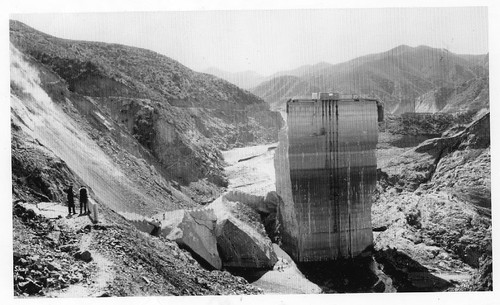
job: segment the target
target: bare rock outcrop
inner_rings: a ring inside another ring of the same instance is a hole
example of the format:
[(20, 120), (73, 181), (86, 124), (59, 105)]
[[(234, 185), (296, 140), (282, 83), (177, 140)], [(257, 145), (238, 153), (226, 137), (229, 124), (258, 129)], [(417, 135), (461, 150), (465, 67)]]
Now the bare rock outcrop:
[(276, 192), (270, 192), (265, 196), (267, 197), (255, 195), (233, 190), (225, 194), (224, 196), (227, 200), (236, 202), (240, 202), (245, 204), (257, 212), (267, 214), (276, 213), (276, 210), (278, 202), (278, 198)]
[[(384, 232), (377, 232), (373, 248), (378, 254), (382, 250), (385, 254), (392, 253), (387, 249), (395, 249), (437, 274), (448, 273), (452, 276), (448, 278), (463, 282), (452, 289), (461, 290), (489, 290), (491, 281), (491, 269), (488, 263), (492, 254), (491, 197), (491, 181), (490, 120), (488, 113), (457, 133), (429, 140), (395, 158), (379, 170), (379, 183), (375, 203), (372, 210), (372, 219), (374, 227), (385, 227)], [(475, 268), (480, 270), (474, 278), (469, 278)], [(389, 263), (381, 261), (385, 266)], [(414, 290), (419, 287), (407, 288)]]
[(181, 247), (185, 247), (201, 259), (213, 269), (221, 269), (222, 264), (217, 249), (215, 230), (216, 218), (214, 212), (209, 209), (198, 210), (179, 210), (162, 213), (154, 216), (150, 224), (157, 222), (159, 230), (157, 234), (166, 238), (177, 242)]
[[(488, 113), (454, 136), (431, 139), (424, 142), (414, 149), (409, 151), (394, 159), (381, 169), (380, 175), (383, 181), (390, 185), (394, 185), (398, 188), (413, 191), (420, 187), (427, 188), (425, 184), (433, 180), (442, 178), (459, 165), (466, 164), (480, 155), (485, 150), (489, 149), (490, 142), (489, 131), (490, 117)], [(458, 181), (446, 179), (450, 182)]]
[(182, 247), (186, 248), (210, 268), (218, 269), (222, 267), (268, 269), (272, 268), (277, 261), (277, 257), (262, 221), (275, 214), (275, 207), (272, 202), (273, 195), (261, 196), (255, 196), (239, 192), (231, 192), (220, 197), (204, 209), (192, 210), (176, 210), (157, 214), (148, 219), (139, 215), (130, 213), (121, 214), (140, 230), (157, 236), (161, 236), (174, 241)]
[(277, 261), (277, 257), (272, 247), (271, 241), (267, 235), (258, 213), (246, 204), (239, 202), (229, 200), (227, 197), (223, 196), (208, 206), (215, 211), (214, 212), (217, 217), (216, 234), (219, 251), (224, 267), (250, 268), (267, 269), (272, 268)]

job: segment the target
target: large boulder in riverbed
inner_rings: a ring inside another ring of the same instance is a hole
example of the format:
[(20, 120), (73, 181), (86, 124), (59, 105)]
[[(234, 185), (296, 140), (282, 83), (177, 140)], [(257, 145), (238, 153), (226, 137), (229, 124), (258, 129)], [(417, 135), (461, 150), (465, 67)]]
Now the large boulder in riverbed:
[(259, 215), (255, 210), (240, 202), (227, 200), (226, 196), (222, 196), (208, 206), (213, 210), (217, 218), (216, 232), (217, 242), (219, 249), (219, 253), (225, 267), (253, 268), (262, 269), (269, 269), (273, 267), (277, 261), (277, 257), (272, 247), (271, 241), (267, 235)]
[(278, 203), (277, 196), (276, 192), (273, 191), (268, 193), (266, 197), (250, 194), (235, 190), (231, 190), (223, 196), (229, 201), (238, 202), (243, 203), (250, 207), (259, 213), (268, 214), (276, 213), (277, 203)]
[(159, 230), (158, 234), (176, 242), (182, 247), (185, 247), (201, 259), (212, 268), (220, 270), (222, 265), (217, 248), (215, 232), (216, 217), (212, 209), (201, 209), (199, 210), (179, 210), (171, 211), (155, 215), (150, 223), (159, 223)]

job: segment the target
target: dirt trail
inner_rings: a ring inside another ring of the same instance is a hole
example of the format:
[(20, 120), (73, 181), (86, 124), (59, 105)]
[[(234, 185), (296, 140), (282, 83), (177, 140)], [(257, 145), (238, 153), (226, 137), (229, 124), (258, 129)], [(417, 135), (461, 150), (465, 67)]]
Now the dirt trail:
[[(106, 292), (106, 286), (114, 279), (114, 274), (113, 263), (103, 255), (92, 249), (92, 245), (94, 241), (94, 232), (89, 232), (83, 235), (78, 245), (79, 249), (91, 251), (92, 256), (92, 260), (89, 264), (96, 269), (87, 281), (71, 285), (65, 289), (52, 291), (46, 294), (49, 297), (92, 297), (99, 296)], [(74, 231), (76, 231), (88, 225), (92, 225), (91, 219), (85, 215), (76, 215), (68, 216), (66, 206), (56, 202), (41, 202), (35, 205), (25, 203), (21, 203), (25, 208), (33, 210), (36, 214), (41, 215), (48, 219), (52, 219), (56, 220), (58, 225)], [(103, 219), (100, 224), (104, 224), (107, 222)]]
[[(80, 297), (96, 297), (101, 295), (106, 292), (106, 286), (113, 281), (114, 275), (113, 263), (105, 257), (99, 253), (92, 251), (92, 256), (93, 260), (91, 264), (95, 265), (96, 269), (95, 273), (93, 273), (91, 278), (85, 283), (79, 283), (71, 286), (66, 289), (60, 290), (47, 294), (50, 297), (69, 297), (73, 298)], [(92, 233), (89, 233), (82, 238), (80, 245), (80, 249), (88, 249), (92, 240)]]
[(69, 229), (76, 230), (83, 227), (87, 225), (92, 225), (91, 219), (86, 215), (77, 215), (79, 214), (68, 216), (68, 207), (58, 202), (41, 202), (35, 205), (26, 203), (19, 203), (27, 209), (32, 209), (36, 214), (41, 215), (48, 219), (54, 219), (58, 220), (59, 224), (62, 224), (69, 228)]

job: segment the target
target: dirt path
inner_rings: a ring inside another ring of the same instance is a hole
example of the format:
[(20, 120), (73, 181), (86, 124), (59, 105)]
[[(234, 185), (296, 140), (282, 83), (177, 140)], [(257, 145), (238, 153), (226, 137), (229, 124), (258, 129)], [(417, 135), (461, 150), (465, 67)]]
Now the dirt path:
[[(108, 283), (112, 281), (114, 277), (113, 263), (101, 254), (91, 250), (93, 259), (92, 262), (96, 267), (96, 271), (90, 279), (85, 283), (81, 283), (73, 285), (64, 290), (55, 292), (52, 296), (55, 297), (96, 297), (103, 294)], [(89, 249), (91, 245), (93, 237), (92, 231), (81, 238), (80, 245), (80, 249)]]
[[(57, 290), (47, 293), (47, 297), (93, 297), (102, 295), (106, 290), (106, 285), (113, 280), (114, 276), (113, 263), (101, 254), (92, 249), (92, 245), (94, 238), (94, 232), (89, 232), (83, 235), (79, 243), (79, 249), (88, 250), (92, 253), (92, 261), (89, 263), (94, 271), (91, 276), (86, 281), (71, 285), (67, 288), (61, 290)], [(81, 229), (88, 225), (92, 225), (92, 222), (88, 216), (84, 215), (77, 215), (67, 216), (67, 207), (57, 202), (42, 202), (34, 206), (30, 204), (22, 203), (26, 208), (33, 209), (36, 214), (42, 215), (47, 218), (56, 220), (58, 225), (63, 226), (74, 231)]]
[[(113, 280), (114, 276), (113, 263), (99, 253), (92, 253), (93, 260), (92, 264), (96, 265), (96, 271), (86, 283), (80, 283), (70, 286), (66, 289), (60, 290), (47, 294), (47, 296), (60, 298), (69, 297), (73, 298), (80, 297), (95, 297), (100, 296), (105, 293), (107, 284)], [(92, 238), (89, 235), (88, 239)]]

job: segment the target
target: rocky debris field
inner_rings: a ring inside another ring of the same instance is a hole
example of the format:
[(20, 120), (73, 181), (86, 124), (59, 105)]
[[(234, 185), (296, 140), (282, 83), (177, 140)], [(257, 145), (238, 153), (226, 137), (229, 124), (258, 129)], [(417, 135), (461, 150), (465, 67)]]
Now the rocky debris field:
[(96, 232), (94, 249), (109, 256), (110, 260), (116, 264), (114, 278), (107, 288), (108, 294), (112, 296), (165, 295), (217, 295), (240, 294), (259, 294), (260, 290), (249, 285), (247, 281), (240, 277), (236, 277), (225, 271), (209, 271), (202, 268), (189, 252), (181, 249), (173, 242), (146, 235), (131, 228), (111, 227), (104, 231)]
[(185, 209), (165, 212), (154, 215), (149, 219), (135, 214), (123, 214), (136, 228), (143, 232), (164, 238), (175, 242), (181, 247), (187, 249), (206, 267), (210, 269), (233, 268), (243, 268), (269, 270), (273, 268), (277, 261), (271, 240), (266, 230), (272, 230), (276, 212), (277, 196), (275, 192), (270, 192), (266, 197), (247, 194), (237, 191), (229, 191), (205, 207), (197, 209)]
[[(62, 216), (48, 217), (46, 209), (38, 210), (35, 205), (15, 203), (13, 207), (14, 233), (14, 292), (17, 297), (39, 296), (62, 297), (163, 295), (201, 295), (260, 294), (261, 290), (250, 285), (245, 279), (232, 275), (226, 271), (209, 271), (201, 267), (188, 251), (179, 248), (174, 242), (139, 232), (121, 217), (108, 210), (104, 210), (102, 214), (103, 218), (99, 224), (92, 224), (87, 216), (75, 217)], [(59, 206), (55, 208), (61, 214), (65, 207)]]
[(442, 113), (406, 113), (402, 115), (388, 115), (384, 118), (384, 122), (380, 123), (380, 131), (385, 132), (389, 132), (393, 134), (408, 135), (415, 137), (430, 135), (438, 136), (449, 129), (454, 127), (467, 125), (473, 121), (475, 112), (461, 112), (456, 114)]
[[(379, 181), (372, 208), (372, 219), (374, 230), (374, 244), (378, 259), (382, 261), (388, 274), (396, 277), (395, 286), (399, 286), (398, 291), (461, 290), (492, 290), (491, 263), (492, 248), (491, 229), (491, 203), (489, 113), (457, 133), (427, 140), (414, 148), (409, 148), (389, 160), (381, 160), (378, 176)], [(400, 264), (401, 259), (410, 262), (416, 267), (412, 269)], [(378, 153), (378, 157), (391, 155)], [(437, 277), (447, 282), (439, 281)]]
[(31, 209), (27, 209), (17, 203), (13, 208), (14, 238), (14, 296), (43, 296), (57, 290), (67, 289), (70, 285), (78, 284), (91, 285), (91, 279), (96, 270), (96, 266), (92, 262), (92, 255), (86, 250), (80, 249), (80, 241), (84, 230), (75, 231), (65, 225), (58, 219), (49, 219), (37, 214)]

